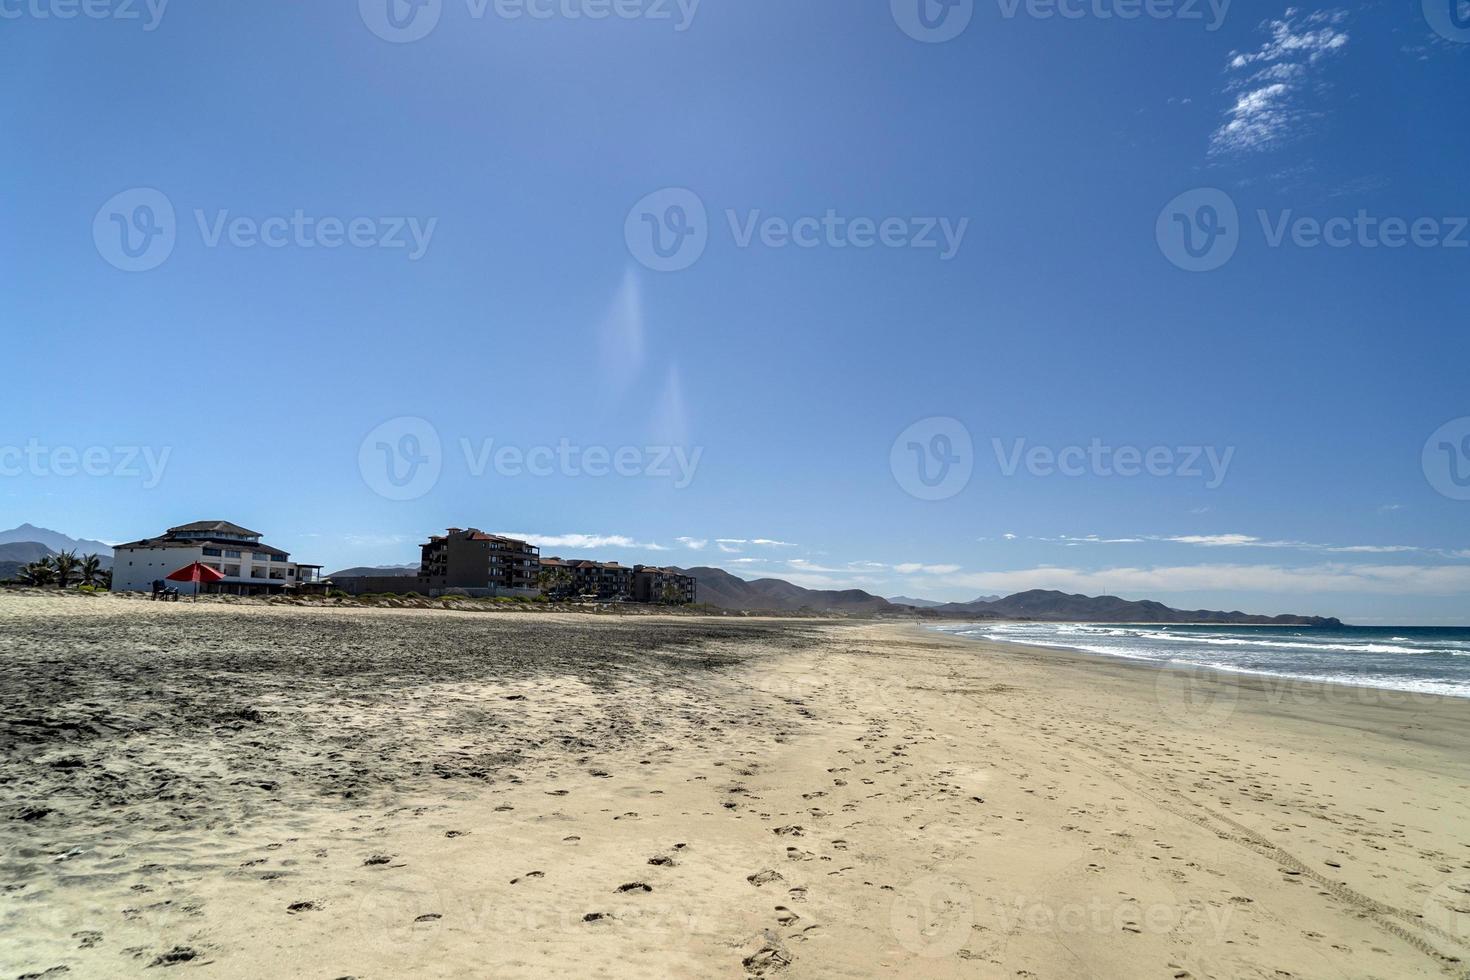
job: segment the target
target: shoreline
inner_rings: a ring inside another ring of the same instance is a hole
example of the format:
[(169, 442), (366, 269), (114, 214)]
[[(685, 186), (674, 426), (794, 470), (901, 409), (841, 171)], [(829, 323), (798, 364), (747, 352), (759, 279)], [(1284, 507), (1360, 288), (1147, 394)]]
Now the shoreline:
[[(965, 643), (986, 644), (1002, 648), (1021, 647), (1035, 651), (1052, 651), (1106, 663), (1129, 664), (1152, 670), (1171, 670), (1188, 673), (1203, 672), (1241, 679), (1256, 678), (1264, 682), (1277, 681), (1291, 683), (1355, 689), (1379, 695), (1396, 695), (1405, 698), (1441, 699), (1457, 702), (1470, 702), (1470, 692), (1463, 694), (1448, 694), (1377, 685), (1325, 677), (1313, 677), (1269, 671), (1227, 667), (1211, 664), (1192, 664), (1105, 653), (1060, 645), (1053, 646), (1017, 641), (964, 636), (946, 631), (943, 627), (930, 624), (918, 624), (924, 629)], [(1054, 625), (1084, 625), (1157, 627), (1162, 624), (1136, 624), (1059, 621)], [(1032, 624), (1036, 621), (1004, 621)]]

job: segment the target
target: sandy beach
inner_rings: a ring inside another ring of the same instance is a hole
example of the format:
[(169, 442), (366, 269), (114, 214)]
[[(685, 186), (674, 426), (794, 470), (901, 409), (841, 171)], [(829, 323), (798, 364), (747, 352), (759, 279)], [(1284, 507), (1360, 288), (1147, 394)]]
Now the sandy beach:
[(73, 596), (0, 596), (0, 978), (157, 976), (426, 977), (1465, 977), (1470, 970), (1470, 700), (1172, 671), (1050, 650), (990, 646), (898, 622), (497, 613), (145, 602)]

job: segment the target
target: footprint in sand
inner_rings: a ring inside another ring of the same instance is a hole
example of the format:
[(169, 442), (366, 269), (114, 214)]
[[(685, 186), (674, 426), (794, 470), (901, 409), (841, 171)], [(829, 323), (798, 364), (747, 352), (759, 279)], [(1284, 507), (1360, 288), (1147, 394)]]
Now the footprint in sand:
[(617, 892), (622, 893), (647, 893), (653, 890), (651, 886), (641, 882), (632, 882), (621, 885), (617, 888)]
[(320, 907), (313, 901), (300, 901), (289, 904), (287, 907), (288, 914), (297, 914), (301, 912), (319, 910)]
[(515, 885), (524, 880), (544, 878), (546, 874), (540, 870), (529, 872), (522, 876), (517, 877), (510, 880), (509, 884)]
[(773, 882), (784, 880), (783, 876), (778, 872), (772, 869), (766, 869), (747, 876), (746, 880), (756, 887), (760, 887)]
[(782, 926), (789, 926), (800, 920), (800, 916), (784, 906), (776, 906), (775, 908), (777, 923)]

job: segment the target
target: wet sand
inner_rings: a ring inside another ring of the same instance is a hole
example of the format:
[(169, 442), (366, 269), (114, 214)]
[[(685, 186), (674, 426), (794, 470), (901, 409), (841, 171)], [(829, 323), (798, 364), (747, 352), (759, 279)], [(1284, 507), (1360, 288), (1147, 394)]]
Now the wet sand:
[(1058, 651), (992, 647), (894, 623), (560, 615), (138, 602), (109, 597), (0, 597), (0, 976), (99, 977), (184, 973), (223, 977), (743, 976), (824, 977), (1465, 977), (1470, 937), (1470, 702), (1165, 671)]

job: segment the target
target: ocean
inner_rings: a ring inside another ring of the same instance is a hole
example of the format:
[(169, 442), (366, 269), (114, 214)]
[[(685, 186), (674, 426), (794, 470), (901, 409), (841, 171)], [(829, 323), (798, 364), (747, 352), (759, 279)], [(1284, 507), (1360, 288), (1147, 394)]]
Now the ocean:
[(1045, 623), (972, 623), (934, 627), (944, 632), (980, 640), (1069, 649), (1178, 667), (1208, 668), (1221, 671), (1362, 686), (1390, 690), (1470, 698), (1470, 627), (1346, 627), (1330, 629), (1274, 626), (1203, 626)]

